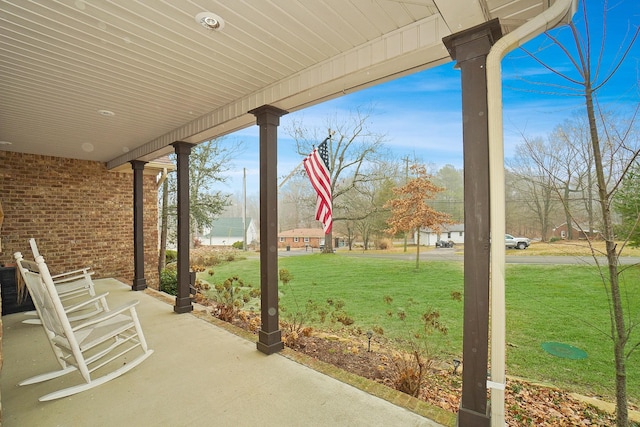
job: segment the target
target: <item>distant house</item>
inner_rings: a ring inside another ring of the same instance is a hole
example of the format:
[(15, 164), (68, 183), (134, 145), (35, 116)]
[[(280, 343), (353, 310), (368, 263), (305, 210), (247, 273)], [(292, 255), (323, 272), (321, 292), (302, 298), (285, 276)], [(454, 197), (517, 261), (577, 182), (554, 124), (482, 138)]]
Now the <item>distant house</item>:
[(286, 248), (287, 246), (291, 248), (303, 248), (307, 247), (312, 248), (319, 248), (325, 244), (325, 234), (322, 228), (301, 228), (299, 229), (293, 229), (280, 232), (278, 235), (279, 240), (278, 245), (279, 248)]
[[(235, 218), (220, 218), (215, 220), (211, 228), (198, 237), (202, 245), (221, 246), (231, 246), (234, 242), (244, 242), (243, 225), (243, 218), (239, 217)], [(245, 226), (246, 232), (246, 238), (247, 244), (255, 243), (258, 239), (258, 233), (254, 221), (250, 218), (246, 218)]]
[[(572, 232), (574, 240), (586, 240), (588, 236), (591, 238), (599, 238), (600, 232), (594, 229), (590, 234), (588, 225), (584, 225), (579, 227), (576, 223), (572, 223)], [(555, 227), (552, 231), (552, 237), (553, 237), (565, 240), (569, 238), (569, 228), (566, 222)]]
[[(464, 244), (464, 223), (457, 223), (459, 224), (443, 225), (439, 233), (429, 228), (422, 228), (420, 231), (420, 245), (427, 246), (434, 246), (437, 240), (452, 241), (456, 244)], [(417, 242), (417, 233), (414, 233), (414, 242)]]

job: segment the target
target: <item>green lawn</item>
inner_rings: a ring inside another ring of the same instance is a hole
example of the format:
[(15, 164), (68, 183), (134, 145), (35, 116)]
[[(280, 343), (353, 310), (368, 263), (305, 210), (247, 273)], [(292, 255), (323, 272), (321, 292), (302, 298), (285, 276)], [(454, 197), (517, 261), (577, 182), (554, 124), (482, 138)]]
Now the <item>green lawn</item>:
[[(506, 278), (507, 332), (507, 374), (550, 383), (572, 391), (601, 395), (612, 401), (614, 394), (614, 378), (612, 344), (608, 336), (610, 329), (608, 302), (596, 268), (580, 265), (572, 266), (508, 265)], [(440, 312), (440, 321), (448, 328), (448, 334), (433, 333), (429, 338), (429, 347), (447, 361), (462, 354), (462, 325), (463, 303), (452, 298), (452, 292), (463, 292), (463, 277), (462, 262), (423, 262), (418, 272), (413, 261), (345, 257), (338, 255), (313, 255), (279, 258), (279, 268), (285, 268), (295, 277), (289, 285), (293, 290), (280, 286), (281, 305), (288, 308), (292, 306), (294, 293), (299, 303), (311, 299), (322, 304), (328, 299), (345, 301), (344, 310), (356, 321), (353, 326), (363, 330), (384, 330), (385, 339), (405, 339), (420, 329), (420, 315), (428, 309)], [(216, 266), (213, 281), (219, 282), (235, 274), (256, 287), (259, 283), (259, 260), (252, 258)], [(640, 323), (640, 267), (625, 272), (623, 288), (625, 304), (633, 311), (635, 323)], [(640, 403), (640, 348), (627, 360), (628, 396), (635, 404)], [(546, 353), (540, 345), (547, 341), (566, 343), (586, 351), (589, 357), (581, 360), (564, 359)], [(403, 310), (407, 315), (404, 322), (395, 314)], [(632, 342), (640, 342), (640, 331), (636, 330)], [(393, 298), (391, 304), (385, 303), (385, 297)]]

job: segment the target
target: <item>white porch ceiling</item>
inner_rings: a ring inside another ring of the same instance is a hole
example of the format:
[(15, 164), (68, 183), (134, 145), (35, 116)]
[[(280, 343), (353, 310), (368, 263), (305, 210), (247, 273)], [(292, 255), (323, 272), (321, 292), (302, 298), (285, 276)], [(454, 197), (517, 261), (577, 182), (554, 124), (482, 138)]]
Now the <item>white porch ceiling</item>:
[[(546, 9), (551, 0), (40, 0), (1, 0), (0, 5), (0, 142), (0, 150), (100, 161), (113, 169), (133, 159), (150, 160), (169, 151), (168, 145), (175, 141), (200, 142), (256, 123), (248, 111), (266, 103), (291, 112), (382, 81), (444, 63), (451, 60), (441, 40), (445, 36), (498, 17), (506, 33)], [(195, 15), (204, 11), (215, 13), (226, 21), (222, 31), (207, 30), (195, 21)], [(100, 115), (101, 110), (113, 112), (113, 116)]]

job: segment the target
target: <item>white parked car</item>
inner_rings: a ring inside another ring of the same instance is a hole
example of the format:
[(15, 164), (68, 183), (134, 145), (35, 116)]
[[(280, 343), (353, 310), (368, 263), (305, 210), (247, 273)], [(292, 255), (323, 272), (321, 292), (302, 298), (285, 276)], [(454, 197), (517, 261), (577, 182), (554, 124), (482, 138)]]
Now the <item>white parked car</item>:
[(505, 242), (506, 248), (525, 249), (529, 247), (530, 243), (530, 239), (523, 237), (515, 237), (509, 234), (505, 234)]

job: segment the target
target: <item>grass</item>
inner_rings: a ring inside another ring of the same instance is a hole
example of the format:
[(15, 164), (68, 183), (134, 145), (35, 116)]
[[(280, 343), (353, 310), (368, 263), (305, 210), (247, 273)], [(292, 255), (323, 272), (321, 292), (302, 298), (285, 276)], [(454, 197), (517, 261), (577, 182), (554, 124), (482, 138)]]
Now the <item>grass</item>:
[[(509, 375), (550, 383), (567, 390), (603, 397), (612, 401), (615, 392), (612, 343), (608, 337), (610, 329), (608, 302), (597, 269), (582, 265), (508, 265), (506, 273), (507, 337), (507, 362)], [(343, 257), (339, 255), (313, 255), (279, 258), (279, 268), (285, 268), (295, 277), (288, 286), (280, 286), (280, 305), (291, 309), (295, 299), (301, 305), (310, 298), (321, 304), (329, 299), (346, 301), (344, 309), (356, 322), (353, 326), (362, 331), (383, 329), (386, 339), (397, 340), (407, 339), (420, 330), (420, 315), (427, 310), (437, 310), (441, 315), (440, 320), (449, 329), (446, 335), (435, 333), (428, 338), (429, 347), (446, 362), (462, 355), (462, 327), (463, 303), (452, 298), (452, 292), (463, 292), (463, 277), (462, 262), (424, 262), (416, 272), (414, 261)], [(214, 267), (213, 281), (220, 281), (235, 274), (256, 287), (259, 283), (259, 259), (251, 258)], [(640, 268), (635, 267), (626, 271), (623, 286), (625, 302), (632, 312), (636, 323), (640, 322)], [(636, 404), (640, 404), (640, 348), (627, 361), (628, 397)], [(547, 341), (561, 342), (583, 349), (589, 356), (582, 360), (563, 359), (546, 353), (540, 346)], [(640, 332), (636, 329), (631, 344), (640, 342)], [(404, 322), (397, 315), (400, 310), (408, 314)], [(391, 305), (385, 302), (386, 297), (393, 299)]]
[[(522, 250), (510, 249), (506, 251), (506, 255), (525, 256), (591, 256), (592, 252), (587, 241), (583, 240), (566, 241), (565, 239), (553, 242), (546, 242), (534, 241), (528, 249)], [(623, 257), (640, 257), (640, 247), (633, 248), (629, 246), (625, 246), (620, 256)], [(598, 256), (605, 256), (606, 253), (604, 241), (597, 240), (592, 242), (592, 247)], [(369, 252), (376, 253), (393, 253), (397, 254), (406, 252), (405, 251), (402, 245), (395, 245), (394, 247), (384, 250), (374, 250)], [(455, 246), (456, 253), (461, 254), (464, 252), (464, 246), (459, 244)], [(415, 254), (415, 245), (408, 245), (406, 253)], [(420, 252), (435, 250), (434, 246), (421, 248)], [(618, 248), (620, 248), (623, 242), (617, 242)]]
[[(552, 383), (571, 390), (604, 396), (613, 400), (615, 377), (609, 315), (609, 305), (597, 268), (581, 266), (543, 266), (511, 265), (507, 270), (506, 304), (507, 308), (507, 340), (510, 345), (507, 354), (508, 369), (510, 374)], [(627, 322), (632, 318), (637, 324), (640, 313), (640, 284), (638, 280), (640, 269), (636, 267), (626, 272), (622, 288), (625, 301), (634, 314), (627, 317)], [(564, 359), (549, 355), (539, 345), (546, 341), (562, 342), (582, 349), (589, 354), (585, 360)], [(627, 361), (628, 395), (636, 404), (640, 402), (640, 352), (636, 351)], [(630, 344), (640, 342), (640, 333), (636, 330)]]
[[(525, 250), (511, 250), (507, 251), (507, 255), (520, 255), (563, 256), (591, 256), (592, 252), (587, 241), (583, 240), (568, 241), (562, 240), (552, 242), (533, 242), (529, 248)], [(625, 246), (620, 256), (623, 257), (636, 257), (640, 256), (640, 248), (633, 248), (629, 246)], [(592, 246), (598, 255), (603, 257), (606, 256), (605, 241), (592, 241)], [(617, 242), (620, 249), (623, 242)]]

